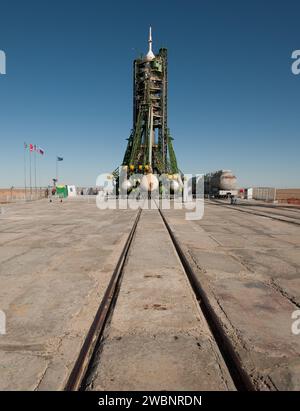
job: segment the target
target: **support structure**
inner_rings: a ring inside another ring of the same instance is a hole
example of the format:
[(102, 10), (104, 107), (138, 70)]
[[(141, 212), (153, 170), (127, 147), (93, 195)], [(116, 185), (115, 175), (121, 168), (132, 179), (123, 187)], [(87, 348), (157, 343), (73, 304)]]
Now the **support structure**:
[(134, 61), (133, 68), (133, 127), (129, 138), (122, 165), (127, 167), (129, 173), (140, 173), (175, 174), (179, 172), (176, 158), (172, 142), (173, 141), (168, 128), (168, 103), (167, 99), (168, 91), (168, 70), (167, 49), (161, 48), (156, 56), (152, 50), (152, 35), (150, 26), (149, 37), (149, 50), (146, 56), (142, 56)]

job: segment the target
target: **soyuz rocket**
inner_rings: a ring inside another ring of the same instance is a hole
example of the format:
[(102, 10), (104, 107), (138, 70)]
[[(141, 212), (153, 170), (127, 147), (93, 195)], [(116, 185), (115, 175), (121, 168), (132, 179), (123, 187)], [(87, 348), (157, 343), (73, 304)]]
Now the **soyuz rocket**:
[[(158, 189), (159, 185), (157, 175), (166, 175), (170, 181), (170, 185), (175, 192), (182, 183), (173, 145), (173, 139), (170, 134), (167, 121), (167, 97), (168, 89), (167, 72), (168, 68), (167, 59), (167, 49), (161, 48), (157, 54), (154, 54), (152, 47), (152, 30), (150, 26), (148, 41), (148, 50), (147, 54), (134, 60), (133, 69), (133, 125), (121, 167), (123, 176), (126, 172), (127, 178), (119, 180), (119, 173), (113, 172), (114, 176), (119, 183), (119, 189), (128, 192), (137, 186), (144, 191), (154, 191)], [(134, 178), (137, 174), (141, 175), (139, 179)]]

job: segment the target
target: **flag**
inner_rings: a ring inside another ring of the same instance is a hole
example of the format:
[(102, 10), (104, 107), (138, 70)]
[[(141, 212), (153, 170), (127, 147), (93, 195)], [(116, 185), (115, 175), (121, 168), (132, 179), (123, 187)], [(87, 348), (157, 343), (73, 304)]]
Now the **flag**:
[(40, 147), (38, 147), (37, 150), (38, 153), (42, 155), (46, 154), (45, 153), (45, 151)]
[(63, 157), (61, 157), (57, 156), (57, 161), (63, 161)]
[(26, 142), (24, 142), (24, 149), (26, 150), (28, 146)]
[(31, 152), (35, 151), (34, 150), (34, 145), (33, 144), (29, 144), (30, 153)]

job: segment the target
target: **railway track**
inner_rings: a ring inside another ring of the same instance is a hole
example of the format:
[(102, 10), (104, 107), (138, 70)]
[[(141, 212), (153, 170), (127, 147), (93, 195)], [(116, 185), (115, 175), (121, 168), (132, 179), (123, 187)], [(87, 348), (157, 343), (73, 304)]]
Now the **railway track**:
[(300, 212), (300, 206), (276, 206), (276, 208), (284, 210), (286, 210), (299, 214)]
[(277, 205), (265, 204), (261, 204), (239, 203), (239, 206), (252, 209), (260, 209), (258, 208), (265, 209), (269, 209), (273, 211), (287, 211), (293, 213), (295, 213), (299, 215), (300, 209), (299, 207), (291, 207), (293, 206), (287, 207)]
[[(122, 286), (124, 271), (124, 266), (131, 257), (129, 253), (132, 247), (134, 237), (143, 211), (139, 209), (127, 240), (114, 271), (102, 301), (99, 307), (94, 320), (89, 330), (76, 362), (65, 386), (65, 390), (70, 391), (85, 390), (88, 384), (89, 376), (97, 366), (94, 363), (97, 357), (101, 368), (101, 346), (105, 329), (113, 316), (114, 310), (118, 305), (118, 296)], [(174, 250), (174, 258), (179, 260), (197, 301), (201, 311), (221, 356), (224, 364), (236, 390), (241, 391), (252, 391), (256, 389), (252, 383), (251, 379), (245, 371), (235, 350), (230, 340), (227, 336), (218, 317), (214, 311), (205, 291), (202, 286), (187, 258), (173, 231), (161, 209), (158, 208), (157, 213), (159, 213), (161, 224), (168, 234)]]
[[(254, 205), (244, 204), (242, 203), (237, 206), (241, 207), (246, 210), (250, 210), (255, 211), (260, 209), (264, 212), (263, 208), (267, 210), (266, 211), (278, 216), (290, 218), (295, 218), (296, 220), (300, 220), (300, 215), (299, 210), (294, 209), (280, 208), (277, 206), (264, 205), (260, 204)], [(287, 212), (291, 214), (283, 213)]]
[(74, 391), (82, 389), (82, 383), (90, 366), (94, 356), (96, 347), (103, 334), (106, 323), (116, 301), (120, 285), (121, 278), (126, 258), (130, 248), (142, 210), (139, 209), (131, 230), (113, 273), (101, 303), (99, 307), (93, 322), (89, 330), (77, 359), (65, 387), (65, 391)]
[(247, 206), (247, 210), (245, 206), (237, 205), (233, 205), (227, 204), (221, 201), (215, 200), (209, 200), (209, 204), (211, 204), (217, 206), (221, 206), (241, 212), (242, 212), (258, 216), (266, 217), (271, 219), (273, 220), (277, 220), (283, 222), (300, 226), (300, 218), (292, 216), (289, 216), (285, 214), (281, 214), (272, 212), (264, 212), (260, 211), (258, 212), (254, 209)]
[(244, 370), (231, 342), (227, 336), (219, 319), (211, 305), (204, 289), (198, 279), (186, 256), (161, 209), (159, 208), (159, 212), (175, 248), (194, 292), (200, 307), (205, 317), (226, 364), (229, 372), (234, 382), (236, 388), (240, 391), (254, 391), (255, 389), (251, 381), (251, 379)]

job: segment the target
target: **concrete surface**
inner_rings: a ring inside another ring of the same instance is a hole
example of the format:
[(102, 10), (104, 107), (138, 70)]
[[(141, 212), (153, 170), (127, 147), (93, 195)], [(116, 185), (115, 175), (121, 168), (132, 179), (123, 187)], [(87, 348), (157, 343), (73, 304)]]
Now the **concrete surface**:
[[(90, 325), (98, 307), (137, 212), (130, 210), (98, 210), (93, 202), (78, 200), (49, 203), (45, 200), (26, 204), (13, 204), (2, 206), (0, 216), (0, 309), (7, 315), (7, 334), (0, 336), (0, 390), (59, 390), (63, 388)], [(164, 211), (168, 220), (211, 299), (212, 303), (248, 372), (260, 390), (300, 390), (300, 336), (292, 333), (292, 313), (300, 307), (300, 227), (282, 222), (206, 203), (204, 219), (197, 221), (185, 221), (185, 210)], [(198, 307), (157, 211), (144, 211), (127, 264), (119, 298), (105, 341), (96, 373), (91, 376), (91, 389), (196, 389), (234, 389), (226, 368)], [(269, 210), (297, 218), (299, 210)]]
[(143, 211), (125, 268), (124, 275), (118, 299), (106, 337), (102, 346), (97, 369), (90, 379), (90, 389), (97, 390), (233, 390), (234, 387), (215, 342), (212, 337), (189, 284), (158, 211)]
[(243, 363), (259, 389), (268, 390), (300, 390), (300, 335), (294, 335), (291, 330), (292, 323), (291, 314), (300, 307), (300, 227), (271, 219), (240, 212), (236, 210), (206, 203), (204, 218), (198, 221), (189, 222), (184, 220), (184, 211), (166, 211), (165, 214), (177, 237), (183, 246), (201, 281), (204, 285), (219, 316), (228, 334), (236, 346)]
[(4, 206), (0, 215), (0, 308), (6, 315), (7, 328), (6, 335), (0, 335), (0, 390), (15, 390), (62, 389), (106, 288), (115, 264), (135, 218), (136, 211), (101, 211), (96, 208), (95, 202), (70, 201), (49, 203), (46, 199), (37, 202)]

